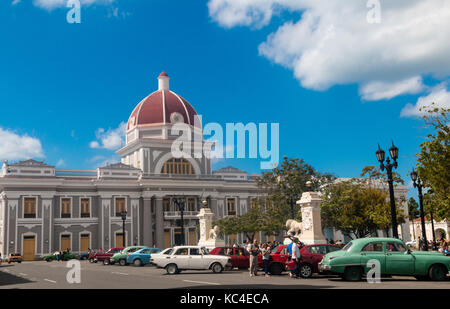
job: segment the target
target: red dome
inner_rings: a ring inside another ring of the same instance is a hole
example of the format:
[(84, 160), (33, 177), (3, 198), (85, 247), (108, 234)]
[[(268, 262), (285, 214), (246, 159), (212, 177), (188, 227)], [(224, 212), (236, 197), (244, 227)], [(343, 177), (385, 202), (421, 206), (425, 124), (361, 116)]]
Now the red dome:
[[(149, 95), (138, 104), (133, 111), (128, 121), (127, 130), (129, 130), (138, 125), (160, 125), (181, 122), (194, 126), (194, 119), (198, 117), (196, 112), (192, 106), (183, 98), (172, 91), (168, 90), (158, 90)], [(160, 76), (167, 76), (164, 71)], [(201, 124), (195, 124), (200, 128), (201, 128)]]

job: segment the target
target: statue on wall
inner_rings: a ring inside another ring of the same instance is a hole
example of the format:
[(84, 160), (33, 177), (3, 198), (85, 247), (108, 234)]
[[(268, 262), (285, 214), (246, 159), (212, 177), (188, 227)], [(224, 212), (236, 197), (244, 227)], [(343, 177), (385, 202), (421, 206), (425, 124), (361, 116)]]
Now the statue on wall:
[(292, 219), (288, 219), (286, 222), (286, 226), (288, 235), (295, 237), (299, 239), (300, 235), (302, 231), (302, 223)]
[(217, 225), (215, 226), (213, 227), (215, 228), (210, 229), (209, 234), (209, 239), (218, 239), (219, 237), (220, 229)]

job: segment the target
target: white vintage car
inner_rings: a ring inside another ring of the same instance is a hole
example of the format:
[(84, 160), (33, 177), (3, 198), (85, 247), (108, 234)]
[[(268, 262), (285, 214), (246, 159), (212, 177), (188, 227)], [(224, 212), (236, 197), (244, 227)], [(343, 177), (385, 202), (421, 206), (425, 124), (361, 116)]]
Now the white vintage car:
[(225, 256), (214, 255), (210, 255), (205, 247), (195, 246), (177, 246), (157, 254), (151, 255), (151, 263), (155, 265), (159, 268), (165, 268), (168, 274), (177, 274), (184, 270), (206, 270), (210, 269), (215, 273), (220, 273), (226, 268), (231, 267), (231, 259)]

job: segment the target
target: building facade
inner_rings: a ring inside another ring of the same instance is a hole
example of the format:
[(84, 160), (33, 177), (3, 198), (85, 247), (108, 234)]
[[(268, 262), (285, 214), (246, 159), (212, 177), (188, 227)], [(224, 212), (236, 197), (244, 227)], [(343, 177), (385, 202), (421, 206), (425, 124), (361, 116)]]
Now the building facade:
[[(43, 162), (28, 160), (10, 164), (5, 161), (2, 166), (0, 178), (0, 251), (4, 257), (11, 252), (22, 252), (25, 259), (35, 259), (55, 251), (70, 249), (74, 253), (84, 252), (91, 248), (107, 249), (111, 247), (121, 247), (124, 236), (126, 245), (137, 244), (164, 248), (181, 243), (183, 233), (186, 244), (196, 244), (198, 239), (197, 230), (198, 221), (197, 215), (204, 199), (215, 215), (215, 219), (245, 213), (249, 208), (252, 200), (262, 194), (252, 176), (231, 167), (212, 172), (211, 159), (198, 153), (211, 151), (213, 146), (203, 140), (201, 122), (194, 108), (185, 99), (169, 89), (169, 77), (163, 72), (158, 78), (158, 90), (149, 95), (136, 106), (128, 120), (125, 146), (116, 152), (122, 157), (121, 162), (92, 170), (80, 170), (58, 169)], [(191, 156), (179, 157), (173, 155), (172, 145), (180, 140), (180, 134), (174, 134), (173, 127), (181, 125), (189, 129), (190, 135), (182, 140), (192, 141)], [(243, 234), (227, 236), (226, 242), (244, 242)], [(184, 231), (180, 227), (181, 209), (183, 205)], [(121, 218), (121, 212), (126, 210), (126, 221)], [(121, 231), (125, 223), (125, 236)]]

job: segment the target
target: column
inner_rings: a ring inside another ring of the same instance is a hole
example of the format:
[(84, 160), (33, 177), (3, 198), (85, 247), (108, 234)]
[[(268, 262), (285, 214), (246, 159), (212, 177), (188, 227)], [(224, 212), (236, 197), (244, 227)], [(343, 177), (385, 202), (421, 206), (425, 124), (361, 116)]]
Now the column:
[(6, 256), (10, 253), (17, 252), (17, 238), (16, 231), (17, 223), (18, 199), (9, 198), (7, 201), (7, 215), (4, 221), (7, 228), (5, 232), (7, 233)]
[(101, 242), (101, 247), (105, 250), (109, 249), (111, 247), (111, 243), (115, 244), (114, 239), (111, 239), (110, 230), (110, 215), (111, 199), (110, 197), (106, 198), (101, 196), (100, 200), (101, 208), (101, 236), (100, 234), (101, 239), (100, 244)]
[(164, 221), (163, 206), (163, 202), (162, 197), (158, 197), (155, 199), (156, 207), (155, 211), (156, 215), (156, 222), (155, 233), (156, 247), (163, 249), (164, 247)]
[(42, 201), (42, 239), (41, 237), (42, 245), (41, 252), (42, 254), (49, 253), (51, 252), (52, 248), (51, 249), (52, 237), (52, 205), (53, 199), (51, 198), (43, 198)]
[(153, 245), (152, 224), (151, 203), (151, 199), (150, 197), (146, 197), (144, 198), (143, 211), (143, 245), (151, 247)]

